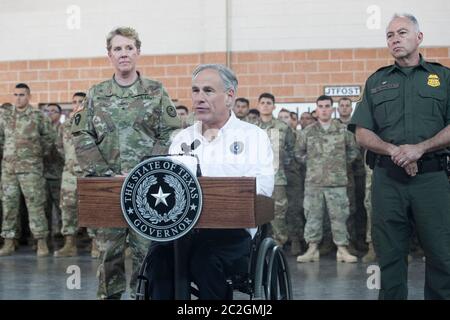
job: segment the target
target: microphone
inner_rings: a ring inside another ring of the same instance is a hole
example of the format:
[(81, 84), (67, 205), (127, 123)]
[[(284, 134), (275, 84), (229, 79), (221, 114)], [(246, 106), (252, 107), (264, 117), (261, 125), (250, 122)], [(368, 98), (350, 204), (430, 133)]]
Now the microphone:
[(195, 150), (196, 148), (200, 146), (201, 143), (200, 140), (197, 139), (192, 142), (190, 148), (191, 146), (191, 150)]

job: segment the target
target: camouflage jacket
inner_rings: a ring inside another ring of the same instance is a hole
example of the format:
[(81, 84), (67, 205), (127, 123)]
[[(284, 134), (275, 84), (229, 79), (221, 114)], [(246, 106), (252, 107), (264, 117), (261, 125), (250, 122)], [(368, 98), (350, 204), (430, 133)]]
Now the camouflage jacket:
[(35, 109), (29, 105), (24, 111), (18, 112), (15, 107), (9, 112), (4, 112), (0, 120), (0, 146), (3, 150), (2, 171), (6, 171), (10, 173), (28, 173), (35, 172), (43, 175), (43, 157), (49, 154), (55, 142), (56, 134), (52, 128), (50, 120), (39, 110)]
[(276, 173), (275, 178), (275, 185), (286, 185), (287, 181), (285, 171), (285, 167), (289, 166), (293, 159), (293, 153), (295, 142), (295, 136), (292, 130), (283, 122), (277, 119), (273, 119), (267, 122), (258, 121), (254, 124), (265, 130), (270, 139), (274, 157), (274, 169)]
[(64, 171), (76, 176), (81, 175), (82, 171), (79, 165), (77, 158), (73, 141), (72, 132), (72, 119), (67, 119), (61, 126), (62, 130), (60, 130), (60, 134), (58, 135), (56, 147), (61, 157), (64, 157)]
[(167, 152), (170, 142), (170, 136), (173, 130), (181, 127), (180, 120), (177, 116), (175, 108), (167, 92), (159, 82), (139, 77), (137, 81), (129, 87), (120, 87), (113, 78), (90, 88), (82, 110), (75, 114), (73, 120), (72, 131), (77, 158), (85, 176), (107, 176), (129, 172), (145, 156)]
[(359, 149), (352, 133), (347, 130), (346, 126), (336, 121), (332, 121), (330, 127), (326, 131), (318, 121), (299, 132), (295, 148), (295, 158), (300, 162), (306, 163), (306, 171), (305, 186), (332, 187), (347, 186), (348, 182), (347, 171), (347, 166), (353, 162), (357, 157), (359, 153)]
[[(362, 147), (357, 144), (360, 152), (359, 153), (356, 159), (349, 165), (348, 169), (350, 174), (357, 176), (364, 176), (366, 173), (365, 165), (364, 160), (364, 155), (365, 151)], [(348, 126), (349, 120), (348, 122), (344, 122), (340, 119), (336, 119), (333, 121), (337, 121), (342, 124), (346, 126)]]
[[(58, 151), (55, 144), (52, 148), (49, 155), (44, 157), (44, 177), (47, 179), (55, 179), (53, 180), (61, 179), (64, 165), (64, 155), (61, 155)], [(57, 125), (52, 125), (53, 130), (54, 130), (57, 137), (62, 134), (62, 126), (59, 122)]]

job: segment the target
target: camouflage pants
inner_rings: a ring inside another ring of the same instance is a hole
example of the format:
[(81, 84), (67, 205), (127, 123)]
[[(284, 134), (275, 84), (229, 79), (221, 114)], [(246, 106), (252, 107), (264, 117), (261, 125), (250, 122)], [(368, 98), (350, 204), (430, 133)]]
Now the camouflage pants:
[(349, 204), (346, 187), (306, 187), (305, 192), (304, 207), (306, 220), (305, 231), (305, 241), (309, 243), (320, 243), (323, 233), (323, 218), (327, 210), (330, 217), (331, 226), (334, 243), (338, 246), (344, 246), (348, 245), (348, 235), (346, 223), (349, 215)]
[(78, 227), (77, 197), (77, 177), (69, 172), (65, 170), (62, 175), (61, 190), (60, 200), (60, 204), (62, 223), (62, 227), (61, 232), (64, 236), (71, 235), (75, 235), (77, 231)]
[[(61, 184), (61, 179), (46, 179), (46, 193), (47, 199), (45, 208), (45, 212), (48, 222), (48, 228), (50, 232), (54, 233), (59, 232), (61, 224), (60, 196)], [(53, 219), (53, 206), (56, 210), (55, 212), (56, 214), (55, 219)]]
[(286, 170), (286, 174), (288, 182), (288, 184), (286, 187), (286, 192), (288, 204), (288, 208), (286, 214), (286, 219), (288, 234), (289, 238), (293, 241), (300, 241), (304, 239), (304, 229), (305, 219), (303, 207), (304, 191), (304, 172), (300, 172), (300, 168), (298, 172), (291, 172), (290, 170)]
[(286, 213), (288, 206), (288, 202), (286, 194), (286, 189), (284, 185), (279, 186), (275, 185), (274, 190), (272, 197), (275, 203), (274, 215), (274, 219), (271, 223), (273, 236), (275, 240), (279, 241), (283, 244), (287, 241), (288, 237), (288, 233), (286, 219)]
[[(1, 181), (0, 179), (0, 231), (2, 228), (3, 212), (2, 205), (3, 193)], [(1, 178), (1, 174), (0, 172), (0, 176)]]
[(366, 240), (367, 244), (372, 242), (371, 232), (372, 216), (372, 184), (372, 171), (366, 164), (366, 179), (365, 192), (365, 196), (364, 203), (367, 214)]
[[(78, 229), (78, 225), (77, 188), (77, 177), (68, 171), (64, 171), (62, 177), (61, 189), (60, 202), (61, 216), (62, 222), (61, 234), (65, 236), (70, 235), (75, 235)], [(87, 228), (87, 233), (90, 238), (95, 238), (96, 230), (97, 229)]]
[(126, 291), (125, 256), (126, 241), (128, 236), (129, 246), (131, 250), (132, 258), (132, 273), (130, 282), (131, 296), (134, 296), (137, 283), (137, 278), (141, 264), (144, 259), (150, 245), (150, 241), (142, 237), (132, 230), (127, 228), (105, 228), (101, 229), (97, 229), (96, 236), (97, 243), (102, 254), (101, 261), (97, 271), (97, 275), (99, 282), (97, 296), (100, 300), (114, 295), (121, 294)]
[(19, 218), (19, 205), (21, 190), (24, 196), (29, 216), (29, 221), (30, 229), (33, 234), (34, 238), (38, 239), (45, 238), (48, 233), (48, 229), (47, 220), (45, 214), (45, 180), (41, 174), (37, 173), (31, 173), (11, 174), (6, 172), (2, 172), (3, 206), (3, 223), (1, 237), (9, 239), (17, 238), (19, 235), (17, 234)]

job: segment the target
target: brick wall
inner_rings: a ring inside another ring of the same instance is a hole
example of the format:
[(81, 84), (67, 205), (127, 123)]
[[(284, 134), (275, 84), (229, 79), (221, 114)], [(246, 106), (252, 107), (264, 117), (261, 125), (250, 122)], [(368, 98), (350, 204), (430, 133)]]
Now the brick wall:
[[(238, 76), (239, 84), (238, 96), (248, 97), (254, 107), (258, 95), (265, 91), (272, 92), (279, 102), (310, 102), (323, 92), (323, 85), (363, 85), (367, 77), (378, 68), (392, 62), (387, 49), (340, 49), (338, 50), (277, 51), (232, 53), (232, 67)], [(67, 103), (71, 101), (72, 94), (76, 91), (85, 91), (94, 84), (111, 77), (113, 71), (107, 58), (99, 58), (0, 62), (0, 102), (11, 102), (13, 89), (16, 83), (25, 82), (30, 85), (33, 95), (32, 104), (51, 102)], [(191, 72), (199, 63), (226, 63), (226, 53), (206, 53), (204, 54), (189, 54), (146, 56), (140, 58), (138, 69), (144, 75), (162, 81), (169, 92), (172, 99), (177, 100), (177, 104), (184, 104), (190, 107)], [(450, 67), (450, 47), (423, 48), (422, 52), (427, 59), (437, 61)]]

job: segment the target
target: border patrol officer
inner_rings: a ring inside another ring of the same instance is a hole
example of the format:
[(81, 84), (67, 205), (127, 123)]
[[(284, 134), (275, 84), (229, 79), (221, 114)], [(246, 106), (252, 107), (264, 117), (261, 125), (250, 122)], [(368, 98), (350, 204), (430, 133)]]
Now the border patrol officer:
[(408, 14), (401, 15), (395, 14), (386, 30), (388, 48), (395, 59), (395, 64), (379, 69), (367, 80), (362, 99), (358, 104), (349, 127), (350, 130), (356, 130), (357, 142), (374, 153), (370, 164), (374, 166), (372, 192), (373, 216), (372, 239), (381, 269), (381, 289), (379, 295), (379, 299), (407, 299), (407, 258), (413, 222), (416, 226), (418, 235), (426, 256), (426, 269), (424, 294), (426, 299), (450, 299), (450, 191), (447, 176), (444, 170), (446, 163), (445, 148), (450, 145), (450, 70), (442, 65), (425, 61), (419, 53), (419, 46), (424, 38), (415, 17)]
[[(171, 132), (181, 126), (175, 107), (162, 84), (156, 81), (143, 78), (136, 70), (136, 62), (140, 54), (141, 42), (136, 31), (127, 27), (120, 27), (111, 31), (107, 38), (108, 55), (115, 70), (113, 78), (92, 87), (89, 91), (83, 109), (74, 115), (72, 131), (78, 161), (85, 176), (109, 176), (125, 174), (140, 162), (143, 157), (153, 154), (167, 153)], [(119, 299), (126, 288), (124, 254), (127, 235), (132, 254), (133, 270), (130, 285), (132, 289), (131, 295), (134, 295), (139, 267), (150, 245), (149, 241), (128, 228), (97, 229), (96, 237), (102, 253), (102, 260), (98, 270), (99, 286), (97, 295), (101, 299)]]

